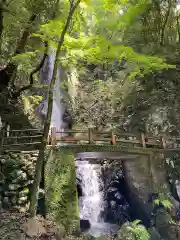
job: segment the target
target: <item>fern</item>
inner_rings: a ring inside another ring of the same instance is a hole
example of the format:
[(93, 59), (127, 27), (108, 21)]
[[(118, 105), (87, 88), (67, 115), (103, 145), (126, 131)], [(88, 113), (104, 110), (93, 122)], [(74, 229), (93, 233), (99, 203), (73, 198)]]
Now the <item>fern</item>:
[(150, 238), (150, 236), (148, 232), (144, 226), (139, 223), (142, 221), (138, 220), (133, 221), (135, 222), (129, 223), (125, 223), (122, 227), (118, 233), (118, 240), (149, 240)]

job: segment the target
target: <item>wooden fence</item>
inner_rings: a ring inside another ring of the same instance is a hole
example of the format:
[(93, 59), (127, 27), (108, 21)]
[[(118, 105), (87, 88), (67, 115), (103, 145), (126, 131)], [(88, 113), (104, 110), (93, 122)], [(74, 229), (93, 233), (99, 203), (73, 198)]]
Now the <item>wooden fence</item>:
[[(148, 135), (144, 135), (143, 133), (137, 134), (121, 132), (120, 133), (116, 133), (112, 131), (106, 132), (107, 131), (101, 132), (97, 132), (90, 128), (86, 130), (74, 130), (70, 131), (64, 130), (58, 130), (52, 127), (49, 135), (47, 144), (55, 146), (63, 143), (66, 144), (83, 145), (87, 144), (98, 145), (107, 145), (131, 144), (131, 147), (156, 148), (180, 148), (180, 140), (177, 138), (165, 139), (163, 136), (155, 137)], [(24, 129), (20, 130), (1, 130), (1, 142), (0, 146), (8, 147), (15, 146), (21, 146), (38, 145), (41, 143), (43, 130), (33, 129)]]
[(179, 145), (176, 144), (176, 140), (166, 141), (163, 136), (155, 137), (149, 136), (142, 133), (139, 134), (127, 133), (124, 132), (116, 133), (112, 131), (97, 132), (90, 128), (86, 130), (78, 130), (66, 131), (58, 130), (55, 128), (51, 128), (51, 132), (49, 136), (48, 144), (53, 145), (57, 145), (61, 143), (74, 144), (78, 144), (82, 145), (86, 144), (103, 145), (109, 144), (113, 145), (124, 144), (133, 144), (134, 147), (153, 148), (175, 148), (179, 147), (180, 143)]
[(1, 142), (0, 146), (7, 148), (9, 145), (9, 147), (14, 146), (27, 146), (40, 144), (42, 139), (42, 131), (44, 130), (32, 129), (27, 129), (15, 130), (11, 129), (7, 130), (3, 129), (1, 131)]

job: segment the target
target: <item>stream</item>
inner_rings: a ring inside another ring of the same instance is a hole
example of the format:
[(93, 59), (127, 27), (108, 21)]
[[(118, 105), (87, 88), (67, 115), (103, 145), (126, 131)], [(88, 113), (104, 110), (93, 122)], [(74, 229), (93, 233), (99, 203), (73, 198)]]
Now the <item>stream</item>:
[(102, 180), (101, 165), (99, 164), (92, 164), (85, 160), (76, 160), (76, 173), (81, 182), (82, 196), (79, 197), (80, 219), (89, 220), (90, 224), (90, 228), (83, 234), (88, 234), (95, 237), (99, 237), (103, 235), (108, 236), (116, 233), (119, 227), (118, 224), (112, 223), (106, 220), (105, 216), (107, 211), (107, 202), (105, 199), (104, 185)]

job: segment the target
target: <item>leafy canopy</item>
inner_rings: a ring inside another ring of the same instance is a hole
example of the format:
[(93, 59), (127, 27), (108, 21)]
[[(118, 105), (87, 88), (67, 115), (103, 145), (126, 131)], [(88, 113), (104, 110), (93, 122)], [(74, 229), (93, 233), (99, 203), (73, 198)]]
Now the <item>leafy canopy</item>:
[[(131, 47), (123, 45), (123, 37), (124, 33), (132, 23), (146, 7), (146, 1), (140, 1), (133, 5), (128, 1), (123, 1), (120, 3), (117, 1), (98, 0), (98, 1), (89, 0), (88, 2), (81, 2), (80, 7), (77, 11), (72, 22), (72, 25), (65, 37), (65, 40), (63, 46), (63, 53), (60, 59), (61, 63), (66, 66), (77, 65), (80, 61), (80, 60), (96, 64), (102, 64), (113, 63), (115, 59), (119, 61), (126, 60), (131, 66), (131, 72), (129, 76), (130, 80), (138, 75), (142, 76), (152, 71), (166, 69), (173, 66), (167, 64), (159, 57), (136, 53)], [(64, 1), (63, 12), (60, 17), (50, 21), (43, 25), (41, 25), (39, 33), (34, 34), (39, 37), (44, 41), (48, 41), (53, 48), (57, 48), (57, 40), (63, 28), (65, 20), (67, 16), (69, 7), (69, 1)]]

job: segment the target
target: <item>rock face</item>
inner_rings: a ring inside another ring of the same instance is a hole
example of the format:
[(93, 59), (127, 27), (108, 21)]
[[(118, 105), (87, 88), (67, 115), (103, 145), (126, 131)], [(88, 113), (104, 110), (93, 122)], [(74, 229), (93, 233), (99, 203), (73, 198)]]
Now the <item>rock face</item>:
[(37, 161), (38, 152), (11, 153), (4, 153), (0, 157), (0, 205), (4, 208), (15, 208), (22, 212), (24, 212), (28, 209), (29, 205), (29, 199), (30, 191), (33, 181), (36, 159)]
[[(140, 156), (138, 160), (130, 160), (124, 161), (124, 172), (127, 185), (129, 194), (130, 203), (132, 208), (134, 211), (134, 215), (137, 215), (139, 219), (142, 219), (145, 224), (149, 224), (146, 221), (147, 217), (150, 215), (151, 211), (151, 206), (148, 202), (150, 193), (154, 192), (153, 191), (153, 187), (151, 173), (149, 167), (149, 160), (148, 156)], [(141, 206), (138, 209), (137, 206)]]
[(103, 170), (103, 180), (105, 188), (105, 208), (102, 214), (103, 217), (105, 221), (118, 224), (121, 225), (128, 220), (130, 220), (130, 207), (126, 198), (124, 188), (125, 188), (123, 171), (121, 162), (112, 160), (108, 160), (103, 163), (102, 172)]
[[(129, 189), (131, 205), (135, 211), (139, 205), (138, 211), (135, 213), (138, 214), (139, 212), (139, 219), (144, 219), (145, 224), (151, 226), (151, 214), (153, 205), (151, 201), (149, 201), (149, 197), (154, 193), (158, 193), (163, 196), (164, 199), (169, 199), (170, 193), (169, 187), (167, 183), (167, 178), (165, 170), (165, 156), (160, 153), (154, 153), (153, 155), (143, 154), (145, 155), (140, 155), (139, 159), (135, 161), (129, 160), (124, 162), (125, 178)], [(172, 224), (168, 221), (174, 216), (174, 211), (163, 213), (158, 210), (155, 219), (155, 226), (158, 231), (163, 239), (170, 240), (176, 240), (180, 239), (180, 228), (176, 224)], [(141, 208), (143, 210), (140, 212)], [(147, 222), (147, 218), (149, 221)]]

